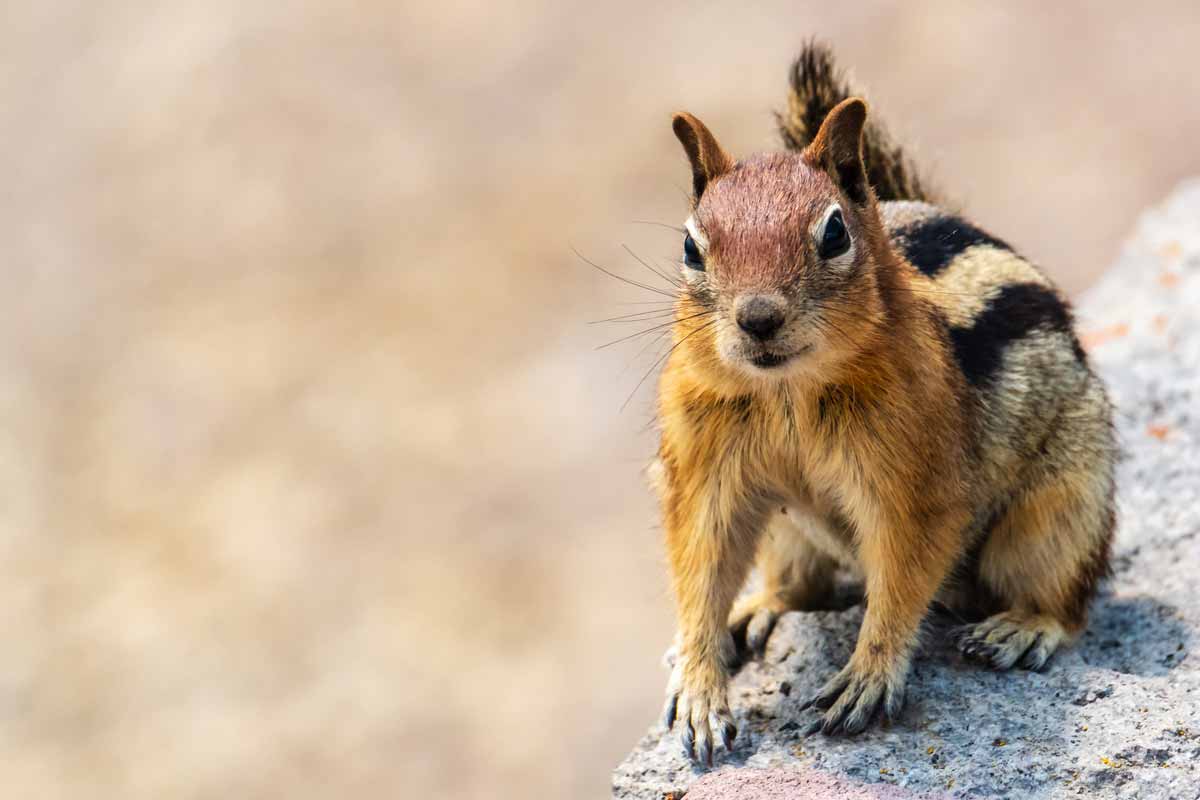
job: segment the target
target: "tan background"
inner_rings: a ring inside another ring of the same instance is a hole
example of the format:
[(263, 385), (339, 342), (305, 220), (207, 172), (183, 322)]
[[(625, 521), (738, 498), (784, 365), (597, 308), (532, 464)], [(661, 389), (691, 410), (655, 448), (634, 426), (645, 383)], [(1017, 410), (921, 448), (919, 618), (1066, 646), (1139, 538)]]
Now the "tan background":
[(606, 279), (572, 256), (571, 246), (632, 277), (640, 271), (620, 244), (651, 258), (675, 255), (676, 234), (631, 220), (680, 221), (687, 173), (668, 126), (668, 111), (692, 109), (737, 153), (775, 146), (771, 111), (782, 103), (787, 60), (812, 33), (831, 39), (891, 123), (962, 206), (1077, 291), (1108, 263), (1139, 209), (1200, 168), (1196, 4), (761, 3), (746, 11), (727, 3), (200, 3), (8, 3), (0, 12), (0, 233), (7, 303), (0, 319), (0, 599), (0, 781), (6, 796), (95, 797), (595, 797), (607, 794), (607, 773), (658, 711), (671, 618), (652, 506), (637, 473), (650, 450), (650, 382), (620, 411), (657, 349), (592, 348), (635, 328), (585, 325), (652, 297)]

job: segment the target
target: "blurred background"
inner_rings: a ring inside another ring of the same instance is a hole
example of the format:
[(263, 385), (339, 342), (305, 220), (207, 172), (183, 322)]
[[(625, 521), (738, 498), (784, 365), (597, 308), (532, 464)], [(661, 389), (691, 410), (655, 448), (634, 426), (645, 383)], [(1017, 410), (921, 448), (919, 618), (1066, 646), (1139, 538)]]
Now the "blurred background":
[(669, 112), (683, 107), (704, 118), (733, 153), (776, 147), (772, 110), (782, 106), (789, 58), (813, 34), (830, 40), (884, 117), (956, 203), (1077, 292), (1106, 268), (1139, 210), (1200, 169), (1200, 73), (1193, 64), (1200, 23), (1196, 2), (963, 4), (958, 2), (570, 3), (63, 2), (48, 0), (0, 7), (0, 248), (7, 301), (0, 323), (0, 784), (9, 797), (274, 797), (379, 796), (499, 798), (606, 796), (610, 770), (657, 715), (665, 678), (658, 661), (673, 629), (654, 509), (639, 472), (653, 450), (651, 369), (664, 344), (654, 333), (597, 351), (596, 347), (649, 326), (588, 325), (657, 298), (591, 270), (571, 249), (626, 276), (653, 281), (621, 245), (649, 260), (675, 257), (678, 234), (634, 220), (676, 224), (686, 215), (687, 166), (669, 129)]

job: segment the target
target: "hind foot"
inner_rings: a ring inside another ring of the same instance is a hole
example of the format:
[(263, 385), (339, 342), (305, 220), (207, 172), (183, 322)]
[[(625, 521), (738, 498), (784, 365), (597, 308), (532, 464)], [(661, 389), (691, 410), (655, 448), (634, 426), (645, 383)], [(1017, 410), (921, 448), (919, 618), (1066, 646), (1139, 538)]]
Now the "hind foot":
[(787, 610), (787, 606), (775, 595), (760, 592), (738, 600), (729, 616), (728, 626), (737, 651), (738, 661), (741, 662), (764, 655), (767, 642), (779, 616)]
[(1010, 611), (992, 616), (980, 623), (961, 627), (955, 632), (956, 644), (965, 657), (996, 669), (1005, 670), (1017, 666), (1021, 668), (1040, 671), (1054, 652), (1071, 638), (1062, 624), (1054, 617)]

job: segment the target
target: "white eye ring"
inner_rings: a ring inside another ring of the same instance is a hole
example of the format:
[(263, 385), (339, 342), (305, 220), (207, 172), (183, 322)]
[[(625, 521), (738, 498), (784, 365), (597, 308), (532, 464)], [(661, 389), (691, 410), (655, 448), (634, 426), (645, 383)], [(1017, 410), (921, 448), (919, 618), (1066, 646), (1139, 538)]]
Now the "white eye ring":
[(854, 242), (844, 219), (844, 215), (839, 205), (833, 203), (827, 210), (814, 234), (818, 255), (826, 262), (841, 266), (852, 262), (854, 255)]
[[(685, 223), (685, 237), (683, 267), (684, 274), (691, 278), (695, 278), (705, 273), (707, 269), (706, 261), (708, 249), (708, 240), (700, 232), (694, 221), (694, 217), (689, 217)], [(694, 265), (687, 259), (687, 243), (689, 238), (699, 257), (699, 265)]]

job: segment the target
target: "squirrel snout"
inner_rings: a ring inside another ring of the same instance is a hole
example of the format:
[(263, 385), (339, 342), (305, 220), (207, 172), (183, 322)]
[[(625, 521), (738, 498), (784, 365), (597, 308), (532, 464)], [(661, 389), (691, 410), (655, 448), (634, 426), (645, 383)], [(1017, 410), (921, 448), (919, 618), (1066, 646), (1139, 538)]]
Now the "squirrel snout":
[(785, 322), (785, 310), (780, 300), (769, 296), (753, 295), (739, 300), (736, 312), (736, 320), (740, 329), (759, 341), (766, 341), (775, 335)]

